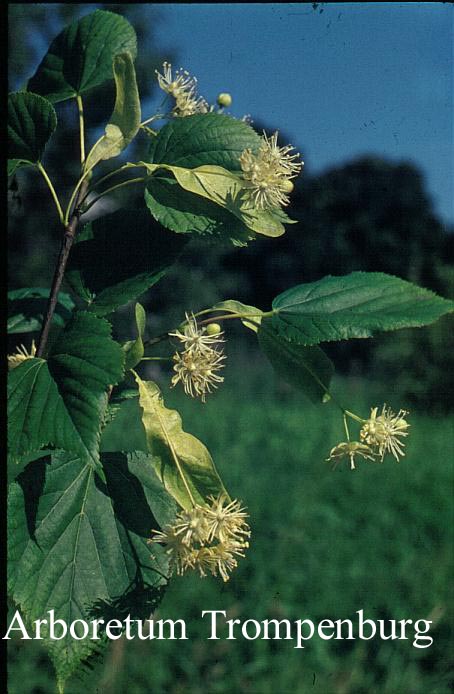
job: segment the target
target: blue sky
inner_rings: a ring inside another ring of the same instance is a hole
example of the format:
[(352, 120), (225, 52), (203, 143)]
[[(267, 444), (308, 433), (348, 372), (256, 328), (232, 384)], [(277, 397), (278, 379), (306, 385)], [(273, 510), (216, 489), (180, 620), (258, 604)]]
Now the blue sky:
[(454, 7), (447, 3), (331, 3), (319, 5), (315, 10), (307, 3), (175, 4), (160, 5), (163, 16), (160, 46), (164, 50), (178, 49), (178, 63), (198, 77), (200, 93), (212, 102), (220, 91), (230, 91), (234, 100), (230, 110), (235, 115), (248, 114), (273, 128), (282, 129), (301, 153), (309, 171), (319, 172), (366, 153), (398, 160), (410, 160), (422, 169), (437, 212), (447, 221), (454, 222), (453, 153), (453, 47)]
[[(454, 5), (447, 3), (321, 3), (314, 10), (311, 3), (176, 3), (155, 5), (162, 17), (157, 49), (164, 55), (178, 55), (175, 67), (182, 66), (198, 78), (200, 93), (213, 104), (219, 92), (229, 91), (234, 99), (230, 113), (236, 116), (250, 114), (253, 120), (282, 131), (300, 152), (310, 173), (321, 172), (364, 154), (378, 155), (397, 161), (411, 161), (422, 170), (436, 211), (444, 221), (454, 223), (453, 74)], [(101, 4), (80, 4), (82, 15)], [(44, 3), (47, 12), (53, 6)]]

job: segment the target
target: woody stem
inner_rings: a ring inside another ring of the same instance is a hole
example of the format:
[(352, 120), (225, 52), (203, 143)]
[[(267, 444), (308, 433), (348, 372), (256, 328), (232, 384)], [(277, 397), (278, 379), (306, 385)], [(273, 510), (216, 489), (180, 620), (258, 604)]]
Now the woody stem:
[(46, 312), (41, 332), (39, 337), (36, 357), (42, 357), (47, 343), (51, 324), (58, 300), (58, 296), (61, 286), (70, 252), (75, 236), (79, 221), (80, 213), (78, 209), (78, 202), (84, 195), (88, 186), (88, 181), (84, 180), (75, 199), (74, 210), (70, 218), (69, 222), (65, 227), (64, 233), (52, 283), (51, 290), (47, 305)]

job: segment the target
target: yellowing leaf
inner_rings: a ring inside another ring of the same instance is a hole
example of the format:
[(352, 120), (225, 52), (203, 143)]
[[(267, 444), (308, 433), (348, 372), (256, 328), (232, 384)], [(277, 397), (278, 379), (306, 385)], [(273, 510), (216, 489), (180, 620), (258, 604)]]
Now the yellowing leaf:
[(139, 402), (143, 411), (142, 420), (153, 467), (168, 493), (185, 509), (190, 509), (194, 503), (203, 503), (209, 495), (217, 495), (226, 491), (216, 470), (209, 451), (197, 438), (183, 430), (181, 418), (178, 412), (165, 407), (160, 390), (154, 382), (141, 380), (139, 376), (135, 374), (139, 389)]
[(129, 144), (138, 132), (141, 118), (140, 100), (137, 86), (133, 59), (129, 53), (123, 53), (114, 57), (113, 64), (113, 70), (116, 87), (116, 98), (114, 110), (109, 122), (106, 126), (105, 133), (92, 148), (85, 162), (85, 170), (91, 170), (99, 161), (109, 159), (119, 155)]
[(247, 182), (237, 174), (215, 165), (205, 165), (192, 169), (164, 164), (150, 164), (141, 162), (147, 169), (149, 173), (153, 173), (160, 168), (170, 171), (183, 189), (200, 196), (206, 198), (222, 207), (242, 221), (247, 227), (256, 233), (272, 237), (277, 237), (283, 234), (285, 229), (277, 214), (271, 211), (255, 209), (245, 202), (244, 192), (247, 188)]
[(241, 204), (241, 196), (245, 186), (243, 181), (235, 174), (219, 166), (206, 165), (191, 169), (173, 166), (170, 168), (179, 184), (184, 188), (189, 191), (207, 198), (225, 207), (236, 204)]
[(263, 312), (256, 307), (244, 304), (236, 300), (226, 300), (216, 304), (211, 308), (214, 310), (219, 310), (226, 311), (230, 313), (237, 313), (246, 315), (250, 315), (250, 321), (245, 318), (241, 320), (244, 326), (257, 333), (262, 319)]

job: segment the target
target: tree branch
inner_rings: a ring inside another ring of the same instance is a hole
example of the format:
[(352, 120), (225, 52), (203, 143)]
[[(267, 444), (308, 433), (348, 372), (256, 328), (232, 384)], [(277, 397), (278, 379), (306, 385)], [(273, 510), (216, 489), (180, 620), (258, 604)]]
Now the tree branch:
[(42, 357), (47, 343), (50, 327), (55, 310), (70, 251), (74, 240), (79, 221), (80, 213), (78, 209), (78, 203), (85, 195), (88, 185), (88, 181), (84, 180), (80, 187), (74, 203), (74, 207), (68, 225), (66, 226), (55, 270), (50, 294), (47, 306), (46, 314), (39, 338), (36, 357)]

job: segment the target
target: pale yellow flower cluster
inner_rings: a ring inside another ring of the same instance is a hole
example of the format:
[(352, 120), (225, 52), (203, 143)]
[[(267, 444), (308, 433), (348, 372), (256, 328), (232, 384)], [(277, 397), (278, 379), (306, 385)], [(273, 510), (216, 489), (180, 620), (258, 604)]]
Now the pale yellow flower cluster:
[(197, 96), (197, 79), (181, 68), (172, 77), (172, 67), (170, 63), (164, 61), (163, 66), (163, 75), (156, 70), (159, 87), (165, 92), (172, 96), (175, 100), (175, 105), (172, 110), (172, 114), (177, 117), (184, 117), (199, 113), (206, 113), (210, 110), (207, 102), (201, 97)]
[(360, 441), (348, 441), (337, 444), (331, 451), (327, 461), (335, 461), (336, 465), (340, 459), (348, 457), (350, 461), (350, 469), (355, 470), (355, 456), (377, 462), (383, 462), (384, 456), (388, 453), (392, 454), (397, 461), (405, 455), (404, 450), (405, 443), (400, 438), (408, 436), (408, 430), (409, 425), (405, 418), (407, 411), (401, 410), (396, 414), (384, 404), (382, 410), (378, 415), (378, 407), (372, 408), (369, 419), (364, 420), (360, 433)]
[(381, 414), (377, 416), (378, 408), (372, 408), (370, 417), (363, 426), (360, 432), (360, 437), (362, 441), (376, 449), (376, 454), (383, 460), (386, 453), (391, 453), (397, 461), (405, 455), (403, 448), (405, 444), (398, 438), (408, 436), (408, 430), (409, 425), (404, 418), (409, 413), (401, 409), (397, 415), (392, 412), (390, 408), (383, 405)]
[(302, 161), (298, 161), (299, 153), (289, 154), (294, 149), (290, 144), (280, 148), (277, 144), (278, 131), (269, 138), (263, 133), (262, 142), (256, 155), (249, 149), (245, 149), (240, 156), (240, 163), (244, 179), (250, 184), (246, 190), (246, 199), (255, 207), (259, 209), (269, 209), (289, 205), (288, 195), (294, 188), (291, 179), (298, 175), (303, 165)]
[(220, 575), (225, 582), (229, 579), (229, 573), (238, 566), (236, 557), (244, 557), (244, 551), (249, 545), (250, 530), (246, 520), (248, 516), (238, 500), (230, 501), (224, 493), (216, 497), (209, 497), (210, 506), (196, 505), (189, 510), (183, 510), (177, 516), (174, 523), (166, 525), (161, 531), (153, 531), (154, 535), (148, 542), (165, 544), (168, 556), (170, 572), (181, 575), (190, 570), (198, 570), (202, 578), (209, 573), (215, 576)]
[(8, 365), (8, 369), (10, 370), (15, 368), (28, 359), (35, 357), (36, 353), (36, 347), (34, 339), (31, 344), (30, 353), (23, 344), (18, 347), (16, 353), (11, 355), (7, 356)]
[(223, 382), (224, 378), (217, 373), (225, 366), (223, 362), (226, 358), (222, 351), (213, 347), (223, 341), (223, 332), (213, 335), (208, 335), (206, 327), (199, 328), (195, 317), (186, 314), (186, 324), (182, 332), (178, 330), (169, 334), (169, 336), (177, 337), (184, 345), (184, 351), (175, 353), (173, 357), (175, 374), (171, 382), (173, 387), (181, 380), (185, 393), (193, 397), (200, 397), (203, 403), (206, 399), (206, 394), (217, 388), (219, 383)]
[(350, 469), (355, 470), (355, 461), (354, 463), (355, 456), (374, 461), (375, 459), (372, 451), (370, 447), (359, 442), (353, 441), (354, 442), (347, 441), (349, 442), (342, 442), (333, 447), (327, 460), (330, 461), (334, 460), (336, 465), (342, 459), (346, 457), (350, 458)]

